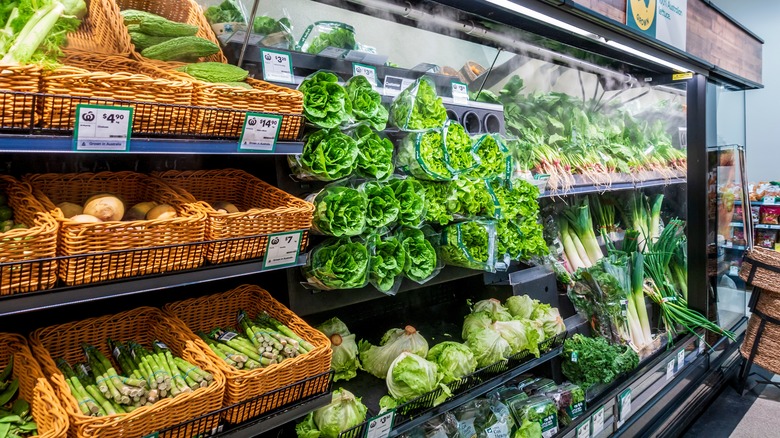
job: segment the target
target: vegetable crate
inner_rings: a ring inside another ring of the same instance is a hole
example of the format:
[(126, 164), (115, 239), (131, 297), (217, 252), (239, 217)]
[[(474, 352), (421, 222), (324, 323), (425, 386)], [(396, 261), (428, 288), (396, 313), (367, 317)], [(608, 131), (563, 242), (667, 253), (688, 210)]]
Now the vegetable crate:
[(6, 194), (9, 206), (14, 211), (14, 221), (24, 223), (28, 228), (13, 229), (3, 233), (0, 239), (0, 295), (8, 295), (52, 288), (57, 278), (56, 248), (57, 244), (58, 225), (52, 216), (46, 213), (43, 206), (33, 197), (30, 187), (19, 182), (7, 175), (0, 175), (0, 191)]
[[(24, 180), (32, 186), (35, 196), (60, 224), (58, 252), (61, 256), (84, 256), (63, 258), (59, 264), (59, 275), (67, 285), (77, 285), (109, 280), (195, 268), (201, 266), (204, 261), (204, 245), (185, 245), (204, 241), (206, 217), (201, 208), (190, 203), (158, 179), (133, 172), (103, 172), (95, 173), (27, 175)], [(120, 198), (128, 206), (147, 201), (171, 205), (177, 211), (178, 217), (167, 219), (81, 223), (66, 219), (56, 204), (67, 201), (82, 205), (87, 198), (98, 193), (110, 193)]]
[[(30, 336), (32, 350), (50, 379), (59, 398), (70, 418), (69, 437), (128, 437), (137, 438), (220, 409), (224, 390), (224, 377), (176, 323), (157, 309), (149, 307), (141, 307), (130, 311), (37, 329)], [(55, 359), (61, 358), (73, 364), (84, 360), (82, 342), (95, 346), (107, 357), (112, 357), (107, 342), (108, 338), (120, 342), (135, 341), (144, 345), (150, 345), (157, 340), (166, 344), (174, 354), (213, 375), (213, 381), (209, 386), (161, 400), (151, 406), (143, 406), (130, 413), (95, 417), (83, 415), (62, 374), (55, 363)], [(182, 434), (175, 437), (188, 438), (217, 427), (217, 421), (213, 420), (202, 425), (202, 429), (188, 435)]]
[[(281, 393), (279, 397), (266, 397), (264, 403), (245, 404), (246, 408), (226, 410), (224, 418), (231, 423), (239, 423), (276, 409), (298, 402), (308, 397), (329, 392), (329, 385), (295, 385), (300, 382), (330, 370), (331, 353), (330, 342), (322, 333), (308, 325), (295, 314), (273, 298), (267, 291), (255, 285), (242, 285), (228, 292), (166, 304), (164, 311), (178, 318), (183, 327), (189, 331), (190, 337), (215, 366), (226, 376), (226, 385), (224, 406), (236, 405), (291, 385), (295, 389)], [(266, 367), (252, 370), (240, 370), (228, 365), (211, 351), (208, 346), (193, 332), (200, 331), (207, 332), (216, 327), (229, 327), (235, 325), (238, 310), (244, 310), (251, 316), (266, 312), (284, 324), (316, 348), (307, 353)]]
[(87, 0), (88, 11), (81, 24), (77, 30), (67, 35), (67, 48), (94, 54), (109, 55), (129, 56), (132, 50), (132, 45), (129, 34), (125, 32), (117, 32), (116, 23), (123, 24), (117, 4), (112, 0)]
[[(308, 230), (311, 226), (313, 205), (289, 194), (241, 170), (228, 169), (205, 171), (167, 171), (156, 175), (177, 191), (190, 202), (205, 201), (200, 203), (208, 216), (206, 224), (206, 239), (210, 241), (223, 240), (219, 242), (209, 243), (206, 250), (206, 259), (212, 263), (221, 263), (263, 257), (268, 244), (269, 234), (301, 230), (300, 251), (305, 251), (308, 238)], [(220, 201), (233, 203), (241, 211), (234, 213), (219, 212), (210, 206)], [(234, 239), (248, 236), (259, 236), (249, 239)]]
[(39, 93), (42, 67), (38, 65), (17, 66), (0, 65), (0, 104), (0, 128), (7, 129), (24, 129), (36, 124), (41, 115), (35, 104), (34, 96), (29, 93)]
[(0, 333), (0, 369), (4, 369), (13, 359), (13, 370), (12, 377), (18, 380), (18, 396), (29, 403), (33, 418), (38, 426), (37, 436), (44, 438), (56, 438), (65, 437), (68, 426), (68, 416), (59, 401), (56, 393), (45, 377), (38, 363), (34, 358), (26, 341), (21, 335)]

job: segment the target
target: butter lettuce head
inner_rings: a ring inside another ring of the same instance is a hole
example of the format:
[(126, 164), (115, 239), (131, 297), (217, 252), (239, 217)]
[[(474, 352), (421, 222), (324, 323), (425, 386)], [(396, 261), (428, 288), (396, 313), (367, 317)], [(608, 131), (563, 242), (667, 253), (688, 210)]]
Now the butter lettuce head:
[(352, 105), (345, 89), (338, 82), (339, 78), (333, 73), (320, 71), (309, 77), (302, 82), (299, 89), (304, 95), (303, 105), (304, 109), (304, 114), (309, 122), (321, 128), (334, 128), (349, 120), (352, 112)]

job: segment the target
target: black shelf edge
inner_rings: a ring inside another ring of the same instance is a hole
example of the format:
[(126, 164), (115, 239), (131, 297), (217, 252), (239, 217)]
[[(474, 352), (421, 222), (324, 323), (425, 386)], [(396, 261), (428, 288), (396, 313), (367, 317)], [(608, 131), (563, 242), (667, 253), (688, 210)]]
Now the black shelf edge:
[[(277, 142), (274, 152), (252, 152), (238, 151), (238, 140), (175, 139), (139, 138), (130, 138), (129, 151), (111, 152), (97, 152), (93, 153), (146, 154), (215, 154), (286, 155), (302, 153), (303, 142)], [(2, 134), (0, 138), (0, 152), (9, 153), (38, 153), (42, 152), (59, 153), (74, 153), (73, 136), (25, 135), (8, 135)], [(86, 151), (79, 151), (80, 154)]]
[[(263, 259), (255, 259), (247, 261), (237, 262), (228, 264), (202, 267), (192, 270), (173, 272), (70, 287), (56, 288), (50, 290), (12, 295), (0, 298), (0, 318), (34, 312), (77, 305), (89, 302), (149, 293), (169, 288), (210, 282), (288, 268), (284, 267), (263, 269)], [(300, 255), (294, 267), (305, 264), (306, 255)]]
[(332, 394), (328, 392), (305, 401), (290, 408), (281, 411), (271, 416), (262, 418), (256, 421), (232, 427), (225, 431), (213, 435), (214, 437), (225, 438), (231, 437), (240, 438), (244, 438), (250, 436), (256, 436), (305, 416), (310, 412), (327, 405), (331, 402)]
[(500, 386), (520, 375), (548, 362), (561, 354), (562, 350), (562, 346), (560, 346), (520, 366), (486, 381), (480, 385), (453, 398), (398, 426), (393, 428), (390, 433), (390, 437), (398, 436), (407, 432), (415, 428), (428, 421), (434, 417), (451, 410)]
[(540, 194), (540, 198), (557, 197), (585, 194), (602, 193), (653, 187), (662, 187), (672, 185), (683, 184), (687, 184), (687, 179), (681, 176), (680, 178), (660, 179), (632, 182), (620, 182), (614, 183), (609, 186), (583, 185), (579, 186), (575, 186), (566, 191), (557, 191), (553, 192), (548, 190)]
[[(388, 296), (376, 290), (370, 285), (360, 289), (354, 289), (327, 291), (317, 291), (306, 289), (300, 285), (301, 277), (297, 274), (290, 271), (290, 291), (290, 309), (299, 315), (303, 316), (336, 309), (351, 305), (386, 297)], [(422, 285), (405, 278), (398, 293), (403, 293), (422, 288), (483, 274), (483, 271), (474, 270), (446, 265), (437, 276)]]

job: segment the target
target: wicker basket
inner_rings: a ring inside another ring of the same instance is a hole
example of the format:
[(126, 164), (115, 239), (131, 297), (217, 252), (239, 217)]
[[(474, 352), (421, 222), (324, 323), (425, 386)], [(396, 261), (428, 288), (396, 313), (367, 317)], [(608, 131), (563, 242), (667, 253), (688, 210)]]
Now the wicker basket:
[(47, 94), (42, 100), (43, 127), (68, 130), (74, 128), (76, 105), (81, 104), (111, 105), (113, 100), (119, 100), (116, 105), (133, 107), (133, 132), (151, 134), (192, 133), (192, 110), (186, 106), (192, 105), (193, 87), (191, 83), (181, 80), (147, 63), (117, 56), (96, 56), (78, 51), (68, 51), (63, 66), (43, 74), (42, 91)]
[(744, 255), (739, 274), (740, 278), (749, 284), (762, 289), (767, 292), (780, 294), (780, 252), (759, 247), (753, 247)]
[[(55, 390), (70, 418), (69, 437), (141, 437), (167, 427), (173, 426), (217, 410), (221, 407), (225, 382), (224, 377), (180, 327), (156, 308), (142, 307), (130, 311), (53, 326), (36, 330), (30, 336), (32, 350), (52, 382)], [(207, 387), (159, 401), (151, 406), (139, 408), (131, 413), (97, 417), (85, 416), (81, 412), (54, 360), (60, 357), (73, 364), (84, 360), (82, 342), (96, 347), (109, 358), (111, 354), (107, 345), (107, 339), (123, 342), (132, 340), (148, 347), (153, 341), (158, 340), (166, 344), (174, 354), (214, 375), (212, 383)], [(216, 426), (217, 417), (210, 417), (208, 421), (199, 422), (200, 433)], [(193, 432), (189, 437), (197, 434)]]
[[(158, 179), (133, 172), (103, 172), (97, 173), (28, 175), (24, 179), (31, 184), (35, 196), (60, 224), (58, 254), (64, 256), (79, 256), (59, 260), (59, 275), (69, 286), (108, 280), (196, 268), (204, 262), (204, 245), (196, 243), (204, 240), (206, 215), (199, 206), (192, 205)], [(147, 201), (169, 204), (177, 210), (179, 217), (167, 219), (128, 221), (124, 222), (78, 223), (65, 218), (62, 213), (55, 205), (66, 201), (82, 205), (88, 197), (98, 193), (111, 193), (123, 200), (128, 206)]]
[(0, 192), (6, 193), (8, 204), (14, 212), (16, 221), (26, 224), (27, 229), (15, 229), (4, 233), (0, 245), (0, 287), (0, 295), (6, 295), (36, 291), (53, 287), (57, 278), (57, 261), (52, 259), (56, 254), (58, 224), (50, 214), (45, 213), (44, 207), (33, 197), (30, 187), (19, 182), (7, 175), (0, 175)]
[[(305, 250), (308, 238), (308, 230), (311, 226), (313, 206), (241, 170), (228, 169), (207, 171), (168, 171), (156, 175), (189, 200), (193, 202), (200, 201), (207, 213), (206, 240), (218, 240), (299, 230), (304, 230), (300, 242), (300, 252)], [(268, 236), (214, 243), (210, 243), (207, 248), (206, 258), (212, 263), (221, 263), (261, 257), (265, 255)], [(226, 213), (218, 212), (209, 205), (218, 201), (231, 202), (241, 211), (237, 213)]]
[[(296, 315), (273, 298), (268, 292), (257, 286), (243, 285), (227, 292), (168, 304), (164, 307), (164, 311), (179, 318), (186, 325), (197, 344), (215, 365), (226, 376), (225, 406), (232, 405), (275, 390), (329, 370), (331, 358), (330, 342), (322, 333), (310, 327)], [(250, 370), (238, 370), (228, 365), (213, 353), (206, 344), (195, 335), (193, 331), (208, 331), (216, 327), (234, 327), (237, 313), (241, 308), (253, 317), (264, 311), (279, 320), (313, 345), (314, 349), (308, 353), (265, 368)], [(227, 410), (225, 419), (233, 424), (244, 421), (314, 394), (305, 390), (284, 393), (284, 397), (275, 398), (267, 404), (252, 406), (256, 409)]]
[(88, 8), (88, 13), (77, 30), (67, 35), (67, 48), (79, 50), (94, 54), (128, 56), (132, 53), (133, 47), (128, 32), (124, 31), (119, 32), (117, 25), (123, 25), (117, 4), (112, 0), (87, 0)]
[(17, 93), (36, 93), (40, 91), (41, 67), (37, 65), (15, 66), (8, 66), (0, 65), (0, 128), (23, 128), (30, 129), (37, 123), (40, 116), (35, 104), (34, 96), (27, 94), (13, 94)]
[[(767, 321), (764, 327), (754, 358), (754, 362), (760, 366), (774, 373), (780, 373), (780, 339), (780, 326)], [(780, 295), (775, 293), (762, 293), (766, 291), (754, 291), (754, 293), (760, 293), (755, 309), (768, 316), (775, 318), (780, 319)], [(740, 348), (740, 351), (744, 358), (749, 358), (751, 351), (753, 347), (761, 320), (758, 316), (754, 314), (750, 317), (744, 340)]]
[[(220, 45), (210, 25), (207, 21), (199, 5), (194, 0), (169, 0), (165, 1), (153, 0), (115, 0), (120, 10), (132, 9), (144, 11), (156, 14), (164, 17), (170, 20), (195, 26), (199, 28), (196, 36), (209, 40), (218, 46)], [(226, 63), (227, 60), (221, 50), (217, 53), (207, 57), (201, 58), (200, 61), (209, 61)], [(129, 36), (120, 14), (119, 21), (114, 31)], [(135, 51), (135, 47), (131, 44), (133, 56), (137, 59), (142, 60), (146, 60), (139, 52)]]
[(19, 380), (19, 396), (30, 404), (32, 415), (38, 427), (38, 438), (56, 438), (65, 437), (68, 426), (68, 417), (52, 387), (46, 379), (38, 363), (34, 358), (24, 338), (16, 334), (0, 333), (0, 367), (4, 368), (13, 357), (13, 377)]

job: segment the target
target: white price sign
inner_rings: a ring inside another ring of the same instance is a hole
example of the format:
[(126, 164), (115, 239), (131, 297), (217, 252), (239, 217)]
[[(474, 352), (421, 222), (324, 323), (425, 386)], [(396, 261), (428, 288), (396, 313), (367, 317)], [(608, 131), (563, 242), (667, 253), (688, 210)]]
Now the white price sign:
[(393, 426), (395, 411), (391, 410), (369, 420), (369, 423), (364, 436), (366, 438), (386, 438), (389, 436)]
[(591, 419), (591, 432), (594, 437), (601, 433), (604, 429), (604, 408), (602, 407), (595, 411)]
[(257, 113), (247, 113), (244, 124), (238, 147), (239, 152), (263, 152), (270, 153), (274, 152), (282, 122), (282, 116)]
[(776, 205), (777, 203), (777, 198), (773, 196), (767, 196), (763, 198), (763, 204), (766, 205)]
[(268, 242), (263, 265), (263, 269), (291, 266), (296, 264), (298, 258), (303, 231), (295, 231), (297, 232), (273, 234), (268, 236)]
[(386, 76), (384, 82), (384, 95), (389, 96), (396, 96), (415, 82), (413, 79), (410, 79), (392, 76)]
[(452, 96), (454, 103), (459, 104), (467, 105), (469, 101), (469, 97), (468, 90), (466, 84), (456, 81), (452, 81), (451, 86), (452, 92)]
[(683, 368), (685, 360), (685, 350), (680, 350), (677, 354), (677, 370), (678, 372)]
[(377, 77), (376, 68), (371, 66), (366, 65), (357, 63), (353, 63), (353, 76), (362, 76), (366, 77), (371, 85), (375, 88), (377, 84)]
[(267, 49), (262, 49), (261, 54), (263, 62), (263, 78), (267, 81), (287, 83), (294, 83), (293, 72), (293, 66), (290, 53)]
[(576, 428), (576, 438), (591, 438), (591, 424), (590, 420), (588, 420)]
[(617, 426), (620, 427), (627, 420), (631, 413), (631, 389), (627, 387), (618, 397), (617, 403), (618, 409), (618, 422)]
[(128, 107), (119, 107), (79, 104), (76, 109), (76, 122), (74, 128), (74, 150), (79, 151), (127, 151), (129, 147), (129, 141), (132, 129), (133, 109)]
[(735, 266), (730, 266), (729, 269), (729, 275), (734, 276), (738, 276), (739, 274), (739, 267)]
[(668, 381), (672, 379), (674, 375), (675, 365), (675, 361), (673, 360), (666, 364), (666, 381)]
[(700, 354), (700, 355), (704, 353), (706, 344), (704, 340), (702, 339), (700, 339), (698, 345), (698, 354)]

